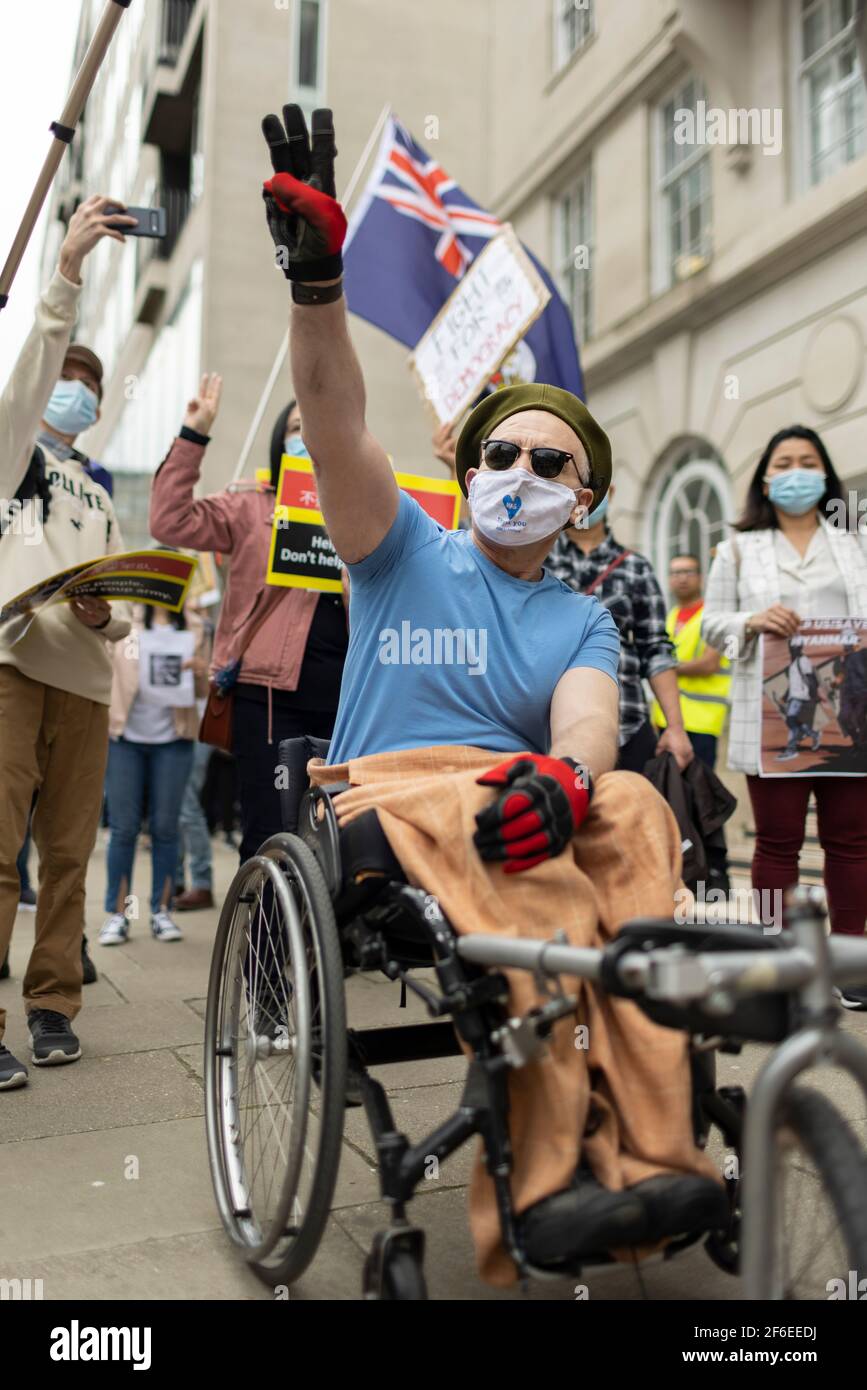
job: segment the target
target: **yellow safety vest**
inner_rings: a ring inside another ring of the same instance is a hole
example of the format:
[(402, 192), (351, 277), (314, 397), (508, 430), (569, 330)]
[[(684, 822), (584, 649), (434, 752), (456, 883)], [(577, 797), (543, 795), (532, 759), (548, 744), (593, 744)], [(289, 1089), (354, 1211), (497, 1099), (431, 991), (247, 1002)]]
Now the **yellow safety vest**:
[[(730, 662), (722, 657), (720, 670), (711, 675), (683, 677), (678, 679), (682, 715), (686, 731), (719, 736), (722, 731), (729, 702)], [(701, 624), (703, 608), (694, 613), (680, 629), (676, 632), (676, 620), (679, 607), (673, 607), (667, 615), (666, 628), (675, 648), (677, 662), (682, 663), (699, 659), (707, 645), (701, 637)], [(657, 727), (664, 728), (667, 722), (658, 701), (654, 699), (650, 716)]]

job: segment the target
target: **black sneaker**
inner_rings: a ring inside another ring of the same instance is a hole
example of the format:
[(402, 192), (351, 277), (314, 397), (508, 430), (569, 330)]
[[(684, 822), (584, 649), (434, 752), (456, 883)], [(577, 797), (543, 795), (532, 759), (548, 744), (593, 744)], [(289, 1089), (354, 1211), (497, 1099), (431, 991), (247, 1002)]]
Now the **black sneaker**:
[(28, 1076), (28, 1071), (25, 1065), (19, 1061), (6, 1047), (0, 1044), (0, 1089), (11, 1089), (21, 1087), (27, 1084)]
[(10, 976), (9, 955), (8, 949), (0, 966), (0, 980), (8, 979)]
[(45, 1009), (32, 1009), (27, 1016), (32, 1038), (32, 1058), (34, 1065), (54, 1065), (72, 1062), (80, 1058), (81, 1054), (80, 1042), (72, 1030), (69, 1020), (59, 1012)]
[(842, 988), (835, 988), (835, 993), (842, 1007), (855, 1011), (867, 1011), (867, 990), (847, 986)]
[(21, 888), (19, 894), (18, 910), (32, 912), (36, 912), (37, 900), (36, 892), (31, 888)]
[(82, 960), (82, 981), (84, 985), (90, 984), (96, 982), (98, 978), (94, 963), (90, 957), (87, 948), (87, 939), (84, 935), (82, 942), (81, 956)]

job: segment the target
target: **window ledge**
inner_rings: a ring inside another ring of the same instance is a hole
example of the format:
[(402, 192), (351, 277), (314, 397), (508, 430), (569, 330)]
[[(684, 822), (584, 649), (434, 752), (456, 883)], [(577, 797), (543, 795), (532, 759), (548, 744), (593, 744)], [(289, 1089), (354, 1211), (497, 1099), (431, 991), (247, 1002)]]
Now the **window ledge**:
[(571, 71), (582, 58), (591, 50), (597, 39), (597, 31), (595, 30), (582, 45), (573, 52), (563, 65), (556, 69), (547, 80), (542, 90), (544, 95), (548, 95)]

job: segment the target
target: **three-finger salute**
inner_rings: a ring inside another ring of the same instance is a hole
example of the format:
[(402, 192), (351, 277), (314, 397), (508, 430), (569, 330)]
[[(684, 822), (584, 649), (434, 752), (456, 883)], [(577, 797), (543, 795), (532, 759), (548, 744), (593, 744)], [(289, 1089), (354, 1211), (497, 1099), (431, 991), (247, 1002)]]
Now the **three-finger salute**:
[[(312, 115), (312, 142), (301, 107), (293, 104), (283, 106), (283, 120), (271, 113), (261, 123), (275, 175), (263, 184), (267, 223), (276, 247), (276, 261), (290, 282), (319, 284), (338, 281), (342, 273), (342, 247), (346, 232), (346, 218), (335, 193), (334, 161), (337, 154), (331, 110), (318, 108)], [(293, 285), (293, 297), (302, 302), (325, 302), (340, 295), (339, 284), (326, 291), (297, 294)]]

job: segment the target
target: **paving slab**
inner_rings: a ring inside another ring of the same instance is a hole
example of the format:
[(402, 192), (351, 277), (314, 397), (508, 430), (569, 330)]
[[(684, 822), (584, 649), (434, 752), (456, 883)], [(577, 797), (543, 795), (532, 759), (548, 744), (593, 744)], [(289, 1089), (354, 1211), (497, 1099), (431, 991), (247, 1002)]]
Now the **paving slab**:
[[(74, 1025), (82, 1044), (83, 1061), (106, 1056), (155, 1051), (201, 1042), (203, 1030), (201, 1018), (181, 1000), (156, 999), (147, 1003), (123, 1004), (114, 995), (96, 1004), (88, 995), (87, 1008), (82, 1010)], [(22, 1020), (10, 1020), (9, 1037), (22, 1047), (22, 1057), (26, 1061), (28, 1034)], [(72, 1079), (73, 1070), (68, 1068), (65, 1075)]]
[[(30, 1069), (30, 1084), (25, 1088), (3, 1093), (2, 1126), (0, 1130), (0, 1152), (18, 1147), (12, 1141), (43, 1139), (49, 1136), (111, 1131), (128, 1126), (145, 1127), (168, 1120), (203, 1114), (203, 1099), (201, 1087), (178, 1058), (168, 1051), (152, 1051), (115, 1056), (85, 1057), (74, 1064)], [(26, 1059), (30, 1054), (21, 1046), (16, 1053)], [(19, 1164), (23, 1161), (20, 1155), (10, 1161)], [(15, 1041), (9, 1040), (10, 1049), (16, 1051)]]
[[(397, 1130), (406, 1134), (412, 1144), (419, 1143), (439, 1125), (452, 1116), (458, 1108), (462, 1092), (462, 1084), (451, 1084), (424, 1086), (396, 1091), (391, 1095), (391, 1106)], [(426, 1189), (438, 1185), (451, 1186), (468, 1183), (471, 1174), (478, 1142), (474, 1140), (465, 1144), (447, 1159), (436, 1165), (432, 1161), (431, 1170), (432, 1176), (423, 1180), (420, 1186)], [(368, 1156), (371, 1163), (375, 1162), (375, 1150), (364, 1112), (360, 1107), (346, 1112), (345, 1135), (361, 1153)]]
[[(312, 1268), (291, 1288), (273, 1291), (249, 1270), (240, 1254), (231, 1246), (221, 1228), (173, 1236), (153, 1238), (105, 1249), (88, 1249), (43, 1260), (26, 1260), (27, 1274), (19, 1276), (42, 1280), (44, 1300), (75, 1298), (76, 1302), (109, 1300), (246, 1301), (297, 1301), (360, 1298), (363, 1257), (354, 1242), (332, 1221), (328, 1224)], [(285, 1335), (286, 1324), (275, 1324), (275, 1337)]]

